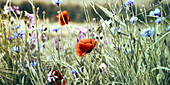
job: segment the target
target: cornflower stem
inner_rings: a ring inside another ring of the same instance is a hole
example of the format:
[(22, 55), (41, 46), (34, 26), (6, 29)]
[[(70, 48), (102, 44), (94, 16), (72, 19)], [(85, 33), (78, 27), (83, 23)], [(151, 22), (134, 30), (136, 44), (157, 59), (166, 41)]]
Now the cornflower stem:
[[(39, 76), (40, 80), (42, 85), (44, 84), (43, 81), (41, 70), (41, 65), (40, 54), (40, 50), (38, 36), (38, 29), (37, 29), (36, 30), (37, 36), (36, 34), (37, 40), (38, 52), (38, 56), (37, 63)], [(33, 0), (31, 1), (29, 0), (29, 2), (32, 6), (33, 14), (34, 14), (35, 26), (37, 28), (37, 20), (35, 9), (34, 5), (33, 4)]]

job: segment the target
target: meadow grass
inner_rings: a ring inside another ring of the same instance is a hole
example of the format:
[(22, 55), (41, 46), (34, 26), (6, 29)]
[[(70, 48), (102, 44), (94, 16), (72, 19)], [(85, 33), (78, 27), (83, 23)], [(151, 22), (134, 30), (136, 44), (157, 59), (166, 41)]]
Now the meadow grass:
[[(170, 38), (170, 32), (168, 26), (170, 26), (169, 16), (169, 6), (166, 0), (154, 5), (150, 9), (146, 9), (144, 5), (141, 11), (137, 11), (138, 7), (133, 3), (130, 5), (125, 5), (126, 1), (120, 0), (120, 3), (114, 5), (109, 2), (110, 0), (106, 3), (109, 7), (105, 7), (95, 3), (93, 1), (89, 2), (90, 6), (94, 11), (99, 18), (95, 18), (91, 19), (87, 8), (86, 4), (83, 4), (85, 16), (86, 16), (86, 22), (82, 24), (75, 24), (72, 22), (66, 25), (61, 27), (55, 22), (50, 22), (45, 18), (45, 13), (41, 14), (44, 15), (43, 20), (40, 21), (38, 13), (39, 8), (35, 8), (33, 0), (28, 0), (32, 6), (34, 21), (33, 27), (29, 28), (31, 22), (28, 18), (24, 16), (24, 12), (18, 15), (14, 11), (4, 12), (9, 9), (1, 9), (0, 20), (0, 84), (9, 85), (41, 85), (50, 84), (47, 75), (51, 70), (55, 70), (59, 72), (64, 75), (64, 79), (67, 85), (159, 85), (166, 85), (170, 84)], [(75, 49), (77, 41), (86, 38), (92, 38), (97, 41), (97, 45), (96, 45), (91, 52), (82, 57), (77, 56)], [(161, 9), (160, 10), (161, 16), (152, 16), (147, 13), (154, 10), (157, 8)], [(141, 15), (142, 17), (141, 19), (135, 20), (131, 24), (131, 16), (136, 16), (137, 17)], [(104, 21), (103, 16), (101, 16), (98, 12), (100, 9), (109, 19)], [(56, 32), (52, 31), (52, 29), (57, 27), (57, 24), (60, 29)], [(160, 23), (155, 23), (156, 18), (161, 18)], [(150, 27), (154, 29), (153, 34), (151, 29), (146, 31), (143, 30)], [(11, 6), (10, 0), (7, 0), (6, 6)], [(57, 7), (59, 12), (62, 10), (60, 6), (55, 6)], [(143, 32), (148, 35), (144, 37), (141, 32)], [(10, 20), (13, 16), (15, 20)], [(73, 70), (77, 72), (77, 74), (73, 73)], [(168, 8), (166, 11), (162, 8)], [(56, 41), (54, 44), (54, 40)]]

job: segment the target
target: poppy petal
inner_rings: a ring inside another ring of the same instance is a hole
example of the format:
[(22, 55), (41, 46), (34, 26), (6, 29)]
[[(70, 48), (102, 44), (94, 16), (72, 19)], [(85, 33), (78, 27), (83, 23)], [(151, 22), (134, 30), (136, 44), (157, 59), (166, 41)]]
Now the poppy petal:
[[(76, 45), (75, 50), (76, 50), (76, 54), (80, 57), (84, 56), (86, 53), (90, 53), (95, 45), (97, 44), (97, 41), (93, 40), (92, 38), (87, 38), (89, 39), (83, 39), (79, 41)], [(93, 45), (94, 45), (94, 46), (93, 47)]]
[(57, 14), (56, 18), (58, 18), (58, 22), (61, 26), (65, 26), (64, 25), (69, 23), (70, 19), (68, 15), (68, 12), (66, 11), (61, 12), (58, 16)]

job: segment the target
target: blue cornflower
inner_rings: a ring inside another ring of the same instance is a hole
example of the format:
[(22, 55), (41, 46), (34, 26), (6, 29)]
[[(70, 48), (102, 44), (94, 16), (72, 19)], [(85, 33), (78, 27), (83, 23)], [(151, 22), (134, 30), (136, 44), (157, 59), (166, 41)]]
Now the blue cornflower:
[(154, 11), (150, 11), (149, 15), (152, 16), (157, 16), (161, 17), (161, 12), (157, 7)]
[[(30, 64), (33, 68), (36, 67), (37, 63), (36, 61), (32, 62)], [(25, 67), (29, 68), (29, 64), (27, 63)]]
[(113, 27), (112, 26), (111, 31), (113, 35), (116, 34), (116, 31), (121, 32), (121, 26), (118, 27), (120, 28), (115, 27), (117, 28)]
[(56, 32), (61, 29), (60, 28), (60, 27), (58, 27), (51, 30)]
[(155, 21), (155, 23), (161, 23), (161, 19), (162, 20), (166, 19), (164, 17), (162, 18), (157, 18)]
[(130, 6), (134, 3), (134, 0), (129, 0), (125, 2), (125, 6), (131, 5)]
[(138, 17), (133, 16), (132, 18), (131, 16), (130, 23), (133, 24), (135, 20), (136, 22), (138, 19)]
[(72, 70), (71, 72), (76, 75), (78, 75), (78, 73), (76, 72), (79, 70), (75, 71), (76, 70)]
[(33, 64), (32, 62), (30, 63), (33, 68), (36, 67), (37, 63), (36, 60)]
[(62, 2), (62, 0), (51, 0), (52, 4), (59, 6)]
[(154, 33), (155, 29), (153, 27), (152, 30), (150, 26), (149, 28), (142, 30), (141, 34), (143, 38), (144, 37), (150, 36)]
[(157, 18), (155, 21), (155, 23), (161, 23), (161, 18)]
[(18, 52), (16, 53), (21, 52), (22, 48), (23, 47), (19, 46), (19, 51), (17, 46), (14, 46), (10, 49), (14, 52)]
[(19, 25), (15, 28), (19, 29), (21, 27)]
[(17, 37), (23, 38), (22, 37), (22, 35), (26, 35), (24, 34), (26, 33), (24, 29), (22, 32), (19, 30), (18, 29), (16, 33), (16, 30), (13, 35), (14, 35), (14, 40), (16, 36)]
[(25, 67), (29, 68), (29, 65), (27, 63)]

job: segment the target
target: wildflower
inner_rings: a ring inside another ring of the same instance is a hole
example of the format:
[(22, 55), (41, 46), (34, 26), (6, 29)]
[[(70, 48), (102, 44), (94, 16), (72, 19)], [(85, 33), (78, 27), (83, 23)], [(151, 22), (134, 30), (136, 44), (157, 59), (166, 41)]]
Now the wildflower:
[(20, 37), (21, 39), (24, 34), (25, 36), (25, 31), (24, 29), (21, 33), (21, 30), (17, 30), (17, 32), (15, 31), (13, 35), (14, 35), (13, 39), (15, 39), (15, 37)]
[(8, 14), (9, 12), (14, 11), (12, 8), (8, 6), (4, 6), (4, 11), (3, 12), (4, 14)]
[(37, 39), (36, 34), (34, 31), (32, 35), (32, 40), (35, 45), (37, 42), (37, 40), (36, 37)]
[(131, 5), (130, 6), (134, 3), (134, 0), (129, 0), (125, 2), (125, 6)]
[(164, 17), (162, 18), (157, 18), (155, 21), (155, 23), (161, 23), (161, 19), (162, 20), (166, 19)]
[(12, 37), (7, 37), (8, 40), (12, 40)]
[(91, 38), (86, 38), (88, 39), (83, 39), (79, 41), (76, 45), (75, 50), (76, 50), (76, 54), (80, 57), (84, 56), (86, 53), (90, 53), (92, 50), (94, 46), (95, 48), (95, 46), (97, 43), (97, 41), (96, 41)]
[(26, 11), (23, 12), (25, 12), (25, 16), (27, 16), (29, 18), (30, 22), (29, 28), (33, 28), (31, 27), (33, 26), (35, 22), (34, 18), (34, 14), (31, 14)]
[(41, 39), (44, 43), (45, 42), (45, 38), (43, 34), (41, 35)]
[(79, 70), (72, 70), (71, 72), (76, 75), (78, 75), (77, 71)]
[(60, 27), (58, 27), (51, 30), (56, 32), (61, 29), (60, 28)]
[(30, 63), (33, 68), (36, 67), (37, 63), (35, 60), (33, 64), (32, 62)]
[[(54, 42), (56, 46), (56, 49), (58, 49), (58, 38), (56, 37), (52, 38), (54, 39)], [(61, 49), (60, 43), (59, 45), (60, 49)]]
[(22, 51), (22, 47), (20, 45), (19, 47), (19, 51), (17, 46), (14, 46), (10, 49), (14, 52), (18, 52), (17, 53)]
[(161, 17), (161, 13), (159, 12), (161, 12), (157, 7), (154, 11), (150, 11), (149, 15), (152, 16), (157, 16)]
[(99, 71), (102, 72), (102, 70), (103, 70), (107, 67), (105, 63), (101, 63), (99, 67)]
[(126, 50), (128, 51), (125, 53), (127, 55), (131, 53), (131, 49), (130, 48)]
[[(36, 61), (32, 62), (30, 64), (33, 68), (36, 67), (37, 63)], [(29, 68), (29, 64), (27, 63), (25, 67)]]
[(117, 28), (113, 27), (112, 26), (111, 31), (113, 35), (116, 34), (116, 30), (117, 32), (121, 32), (121, 26), (118, 27), (120, 28), (115, 27)]
[(51, 71), (47, 74), (49, 83), (53, 85), (65, 85), (65, 81), (63, 76), (65, 75), (63, 75), (57, 71), (53, 70)]
[(104, 42), (107, 46), (108, 42), (107, 37), (104, 41)]
[(70, 19), (68, 15), (68, 12), (67, 11), (63, 11), (63, 12), (56, 16), (57, 19), (58, 17), (58, 22), (61, 26), (65, 26), (64, 25), (69, 23)]
[(62, 0), (51, 0), (52, 4), (59, 6), (62, 2)]
[(143, 38), (144, 37), (150, 36), (154, 33), (155, 29), (153, 27), (152, 30), (150, 26), (149, 28), (142, 30), (141, 34)]
[(29, 65), (27, 63), (25, 67), (29, 68)]
[(135, 20), (136, 22), (138, 19), (138, 17), (133, 16), (132, 18), (131, 16), (130, 23), (133, 24)]
[(18, 6), (12, 6), (12, 8), (16, 13), (16, 14), (20, 15), (21, 13)]

